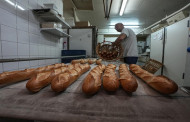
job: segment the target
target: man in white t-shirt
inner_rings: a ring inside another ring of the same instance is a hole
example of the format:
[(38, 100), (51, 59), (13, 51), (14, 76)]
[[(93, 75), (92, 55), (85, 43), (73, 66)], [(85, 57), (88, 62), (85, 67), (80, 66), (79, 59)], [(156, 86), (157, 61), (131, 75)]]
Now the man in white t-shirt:
[(117, 39), (116, 39), (114, 44), (119, 44), (120, 42), (123, 48), (124, 52), (123, 51), (124, 62), (128, 64), (136, 64), (138, 59), (138, 54), (137, 43), (137, 39), (135, 33), (133, 32), (134, 31), (128, 28), (124, 28), (124, 25), (122, 23), (118, 23), (115, 25), (115, 29), (119, 32), (121, 32), (121, 33)]

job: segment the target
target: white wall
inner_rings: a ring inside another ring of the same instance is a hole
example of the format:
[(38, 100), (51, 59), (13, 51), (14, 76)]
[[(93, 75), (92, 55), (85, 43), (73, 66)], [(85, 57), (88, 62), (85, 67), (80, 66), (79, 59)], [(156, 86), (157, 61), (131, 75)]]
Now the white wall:
[[(25, 10), (23, 11), (9, 4), (3, 0), (0, 0), (0, 59), (20, 58), (41, 57), (56, 57), (61, 56), (62, 42), (63, 41), (56, 37), (55, 36), (43, 33), (43, 35), (40, 31), (39, 25), (39, 21), (35, 17), (30, 9), (36, 9), (41, 8), (42, 1), (40, 0), (10, 0), (15, 4), (17, 4), (23, 7)], [(0, 63), (0, 72), (7, 71), (18, 70), (33, 67), (38, 67), (56, 63), (60, 62), (60, 60), (56, 59), (49, 59), (47, 60), (40, 60), (26, 61), (16, 62), (4, 63)], [(63, 0), (54, 0), (54, 2), (58, 5), (60, 13), (64, 9), (60, 8), (62, 7), (61, 1)]]
[(99, 43), (103, 42), (104, 38), (104, 35), (98, 35), (97, 39), (97, 43)]

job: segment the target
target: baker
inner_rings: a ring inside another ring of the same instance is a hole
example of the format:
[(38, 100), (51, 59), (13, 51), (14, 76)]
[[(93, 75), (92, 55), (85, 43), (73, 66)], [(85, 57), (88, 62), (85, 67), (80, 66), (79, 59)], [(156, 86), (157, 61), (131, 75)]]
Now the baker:
[(115, 28), (118, 32), (122, 32), (121, 33), (118, 38), (117, 38), (113, 44), (120, 44), (120, 42), (124, 51), (123, 53), (124, 61), (125, 63), (130, 64), (136, 64), (138, 59), (137, 41), (136, 35), (135, 34), (132, 29), (128, 28), (124, 28), (124, 25), (121, 23), (117, 23), (116, 25), (115, 23)]

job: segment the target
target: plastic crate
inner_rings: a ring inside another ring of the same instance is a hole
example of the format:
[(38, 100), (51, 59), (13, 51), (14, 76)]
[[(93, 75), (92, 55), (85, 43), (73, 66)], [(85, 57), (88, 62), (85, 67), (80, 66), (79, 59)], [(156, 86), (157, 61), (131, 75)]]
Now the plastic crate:
[(153, 74), (159, 70), (163, 65), (163, 64), (153, 59), (149, 59), (145, 64), (146, 65), (142, 66), (143, 69)]

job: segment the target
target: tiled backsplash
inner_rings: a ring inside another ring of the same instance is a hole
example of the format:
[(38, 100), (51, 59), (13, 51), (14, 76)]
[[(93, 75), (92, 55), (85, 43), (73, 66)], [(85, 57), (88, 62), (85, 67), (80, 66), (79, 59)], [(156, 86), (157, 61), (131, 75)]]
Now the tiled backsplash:
[[(63, 39), (61, 39), (53, 35), (52, 35), (45, 33), (41, 33), (38, 19), (33, 14), (31, 10), (41, 8), (42, 4), (45, 2), (51, 2), (48, 0), (7, 0), (13, 3), (17, 6), (12, 5), (4, 0), (0, 0), (0, 59), (20, 58), (41, 57), (57, 57), (61, 56), (61, 54)], [(38, 60), (26, 61), (14, 62), (0, 63), (0, 73), (4, 71), (21, 70), (21, 69), (37, 67), (48, 65), (56, 63), (60, 63), (60, 59), (50, 59), (46, 60)], [(63, 14), (63, 9), (62, 0), (52, 0), (56, 3), (59, 10), (60, 14)], [(25, 9), (26, 10), (22, 10), (18, 8), (18, 5)]]

